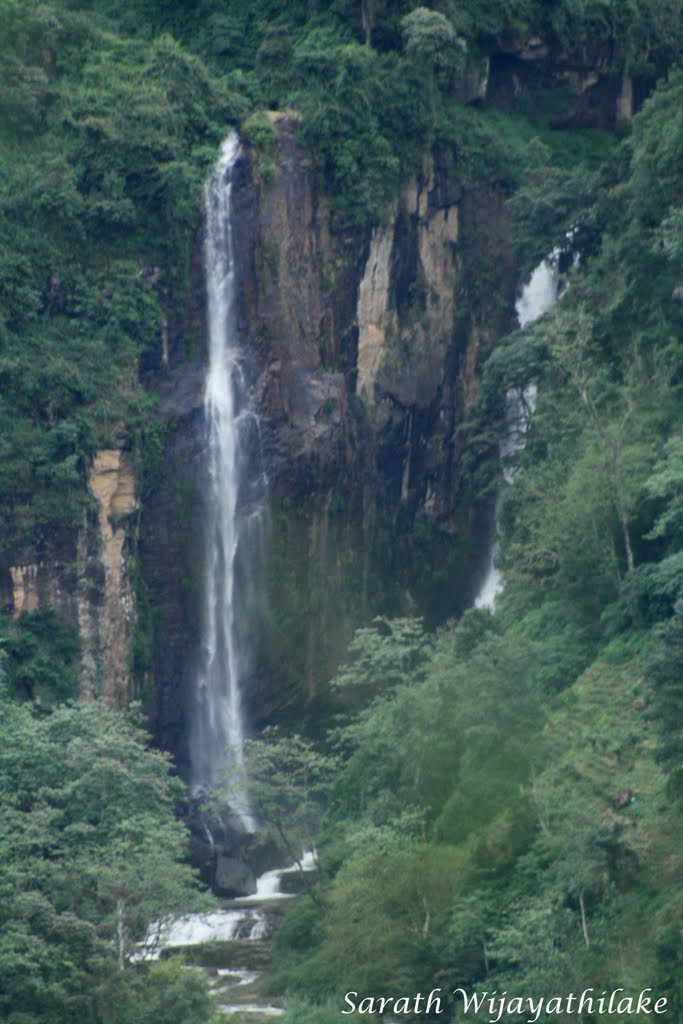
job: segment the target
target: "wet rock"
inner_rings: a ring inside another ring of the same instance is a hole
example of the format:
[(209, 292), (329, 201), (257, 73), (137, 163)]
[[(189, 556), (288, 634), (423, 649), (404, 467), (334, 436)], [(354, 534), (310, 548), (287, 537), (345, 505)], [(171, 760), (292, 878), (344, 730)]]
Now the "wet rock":
[(243, 860), (225, 855), (222, 851), (217, 854), (214, 888), (217, 895), (229, 897), (248, 896), (256, 892), (256, 879), (253, 871)]

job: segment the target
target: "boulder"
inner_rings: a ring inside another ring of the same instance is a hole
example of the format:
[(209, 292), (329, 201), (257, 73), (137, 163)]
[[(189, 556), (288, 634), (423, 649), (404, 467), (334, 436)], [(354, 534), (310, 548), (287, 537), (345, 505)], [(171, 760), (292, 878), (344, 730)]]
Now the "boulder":
[(238, 858), (227, 856), (220, 851), (217, 856), (214, 889), (218, 896), (238, 897), (251, 895), (256, 892), (256, 878), (251, 868), (242, 860)]

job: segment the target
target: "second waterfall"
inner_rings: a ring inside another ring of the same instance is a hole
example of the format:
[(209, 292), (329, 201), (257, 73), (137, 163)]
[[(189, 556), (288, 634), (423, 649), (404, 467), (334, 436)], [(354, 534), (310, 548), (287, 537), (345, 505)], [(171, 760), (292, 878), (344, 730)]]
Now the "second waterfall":
[(233, 132), (225, 141), (205, 192), (206, 229), (205, 264), (209, 363), (204, 402), (207, 451), (205, 522), (206, 557), (200, 646), (192, 705), (191, 738), (192, 783), (195, 794), (226, 788), (234, 824), (243, 831), (254, 831), (255, 823), (247, 792), (244, 756), (244, 691), (256, 670), (261, 629), (267, 520), (267, 481), (262, 462), (259, 421), (250, 401), (248, 376), (239, 325), (239, 289), (233, 219), (233, 186), (240, 149), (239, 137)]

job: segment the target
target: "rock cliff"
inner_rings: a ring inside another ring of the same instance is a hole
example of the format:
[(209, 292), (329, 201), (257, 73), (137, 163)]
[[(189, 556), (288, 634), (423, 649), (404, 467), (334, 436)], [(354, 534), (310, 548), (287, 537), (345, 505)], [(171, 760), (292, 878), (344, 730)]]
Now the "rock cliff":
[[(245, 147), (234, 186), (235, 243), (238, 254), (245, 368), (260, 414), (272, 509), (270, 595), (272, 630), (248, 699), (252, 723), (315, 696), (319, 682), (329, 673), (356, 625), (381, 611), (426, 613), (436, 620), (456, 612), (470, 597), (476, 565), (471, 538), (486, 528), (485, 511), (475, 505), (463, 485), (460, 430), (476, 391), (480, 361), (510, 325), (515, 280), (503, 194), (490, 186), (463, 187), (453, 151), (435, 151), (420, 177), (408, 183), (385, 221), (371, 231), (334, 234), (319, 176), (297, 141), (297, 120), (274, 112), (275, 139), (268, 160)], [(155, 613), (152, 715), (159, 743), (177, 751), (181, 767), (186, 763), (182, 726), (192, 676), (201, 590), (201, 539), (203, 346), (194, 363), (162, 360), (148, 382), (161, 393), (159, 412), (168, 426), (164, 468), (158, 487), (143, 502), (140, 547), (142, 572)], [(198, 257), (188, 318), (202, 333), (203, 288)]]

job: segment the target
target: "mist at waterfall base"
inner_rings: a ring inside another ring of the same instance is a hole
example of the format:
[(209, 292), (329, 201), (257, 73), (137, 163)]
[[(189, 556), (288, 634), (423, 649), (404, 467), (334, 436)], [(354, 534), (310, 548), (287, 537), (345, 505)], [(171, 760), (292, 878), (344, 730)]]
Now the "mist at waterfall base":
[[(206, 556), (201, 633), (190, 716), (191, 792), (196, 800), (225, 791), (224, 824), (235, 832), (253, 833), (258, 825), (246, 790), (244, 695), (258, 667), (258, 649), (264, 626), (263, 583), (267, 537), (267, 481), (261, 453), (259, 420), (251, 404), (245, 353), (242, 349), (238, 317), (239, 281), (234, 241), (232, 196), (236, 165), (241, 151), (238, 136), (233, 131), (225, 141), (205, 191), (206, 232), (204, 253), (207, 300), (208, 364), (204, 402), (207, 462), (204, 527)], [(216, 800), (212, 800), (214, 819), (216, 815)]]
[[(499, 455), (503, 468), (503, 485), (499, 490), (496, 500), (494, 516), (494, 531), (488, 557), (486, 574), (474, 602), (476, 608), (493, 610), (498, 596), (503, 588), (501, 573), (496, 565), (498, 550), (499, 517), (506, 489), (514, 480), (514, 469), (510, 464), (512, 457), (523, 449), (525, 436), (536, 402), (536, 386), (531, 382), (521, 394), (516, 390), (510, 388), (505, 397), (506, 434), (500, 445)], [(520, 329), (538, 319), (555, 305), (559, 292), (559, 270), (560, 252), (556, 249), (534, 269), (529, 280), (523, 288), (515, 305), (515, 310)]]

